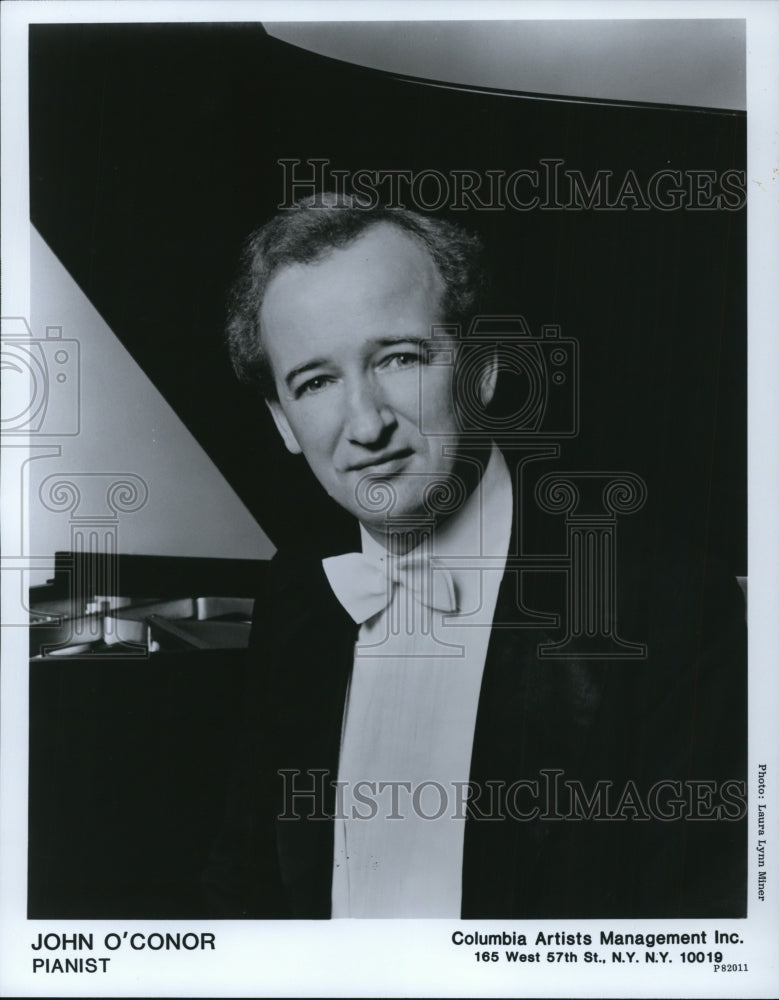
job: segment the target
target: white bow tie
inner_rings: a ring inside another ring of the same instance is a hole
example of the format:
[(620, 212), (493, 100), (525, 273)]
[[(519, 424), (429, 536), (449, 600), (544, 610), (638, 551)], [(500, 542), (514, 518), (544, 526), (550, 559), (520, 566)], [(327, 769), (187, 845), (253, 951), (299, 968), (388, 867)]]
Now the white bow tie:
[(388, 555), (374, 558), (355, 552), (324, 559), (322, 564), (335, 596), (356, 623), (361, 624), (387, 607), (391, 601), (396, 587), (404, 587), (420, 605), (444, 612), (453, 612), (457, 610), (456, 592), (453, 577), (448, 569), (437, 565), (434, 558), (420, 554), (398, 557)]

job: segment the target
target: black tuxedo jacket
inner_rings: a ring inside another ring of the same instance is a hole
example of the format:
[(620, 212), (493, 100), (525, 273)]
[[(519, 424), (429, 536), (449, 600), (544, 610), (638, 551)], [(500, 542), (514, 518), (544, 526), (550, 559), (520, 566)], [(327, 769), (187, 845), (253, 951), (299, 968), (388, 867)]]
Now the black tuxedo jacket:
[[(646, 660), (541, 659), (537, 647), (562, 635), (527, 627), (493, 627), (482, 681), (471, 764), (472, 789), (479, 791), (466, 819), (462, 884), (462, 918), (743, 917), (746, 897), (746, 829), (744, 791), (746, 768), (746, 656), (743, 598), (736, 582), (719, 573), (712, 560), (660, 559), (651, 551), (620, 570), (619, 631), (624, 638), (647, 643)], [(256, 605), (251, 644), (244, 727), (224, 825), (204, 878), (208, 914), (234, 918), (329, 918), (331, 902), (334, 796), (342, 718), (357, 628), (332, 593), (319, 561), (303, 555), (277, 555)], [(500, 589), (494, 622), (512, 623), (518, 617), (517, 575), (507, 571)], [(588, 818), (586, 801), (570, 799), (573, 782), (596, 807)], [(537, 782), (538, 797), (531, 785), (516, 793), (516, 781)], [(290, 800), (293, 773), (295, 791), (313, 790)], [(536, 600), (544, 601), (543, 579)], [(533, 799), (542, 809), (532, 816)], [(545, 793), (556, 786), (557, 800)]]

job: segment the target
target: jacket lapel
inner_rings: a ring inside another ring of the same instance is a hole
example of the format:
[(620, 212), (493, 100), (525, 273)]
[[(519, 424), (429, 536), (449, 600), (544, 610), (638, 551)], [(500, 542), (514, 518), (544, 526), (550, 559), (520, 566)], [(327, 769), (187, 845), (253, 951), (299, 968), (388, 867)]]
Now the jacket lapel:
[[(463, 867), (462, 917), (515, 917), (538, 910), (533, 888), (539, 856), (551, 836), (564, 824), (558, 819), (544, 817), (548, 787), (555, 784), (554, 770), (577, 775), (592, 734), (605, 683), (604, 664), (585, 660), (540, 660), (537, 654), (538, 645), (559, 638), (538, 627), (508, 626), (493, 627), (486, 659), (478, 708), (471, 765), (472, 803), (466, 821)], [(495, 620), (504, 624), (521, 618), (517, 570), (507, 569), (500, 587)], [(540, 581), (548, 599), (538, 606), (553, 608), (544, 580)]]

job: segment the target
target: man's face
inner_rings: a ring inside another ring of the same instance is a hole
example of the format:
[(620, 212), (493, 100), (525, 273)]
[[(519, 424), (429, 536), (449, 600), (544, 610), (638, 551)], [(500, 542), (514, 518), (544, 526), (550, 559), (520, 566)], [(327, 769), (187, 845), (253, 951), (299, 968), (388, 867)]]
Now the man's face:
[(274, 375), (279, 400), (268, 404), (289, 451), (304, 454), (314, 474), (331, 497), (376, 533), (383, 531), (388, 511), (375, 509), (369, 498), (389, 489), (396, 497), (389, 518), (425, 515), (423, 496), (432, 483), (451, 482), (456, 459), (444, 449), (461, 441), (453, 392), (453, 365), (431, 363), (427, 348), (432, 325), (443, 321), (440, 307), (444, 284), (428, 252), (411, 237), (388, 223), (374, 225), (346, 248), (334, 250), (318, 263), (288, 265), (271, 278), (261, 312), (262, 338)]

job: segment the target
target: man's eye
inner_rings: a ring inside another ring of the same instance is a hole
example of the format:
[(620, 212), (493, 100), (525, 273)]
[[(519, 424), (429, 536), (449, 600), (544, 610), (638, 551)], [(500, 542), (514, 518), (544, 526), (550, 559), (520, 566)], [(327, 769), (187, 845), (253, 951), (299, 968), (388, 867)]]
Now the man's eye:
[(328, 376), (318, 376), (308, 380), (297, 387), (295, 391), (295, 397), (299, 398), (305, 395), (317, 393), (329, 385), (331, 380)]
[(419, 363), (421, 359), (420, 352), (408, 351), (397, 352), (384, 358), (381, 363), (381, 367), (393, 369), (412, 367)]

